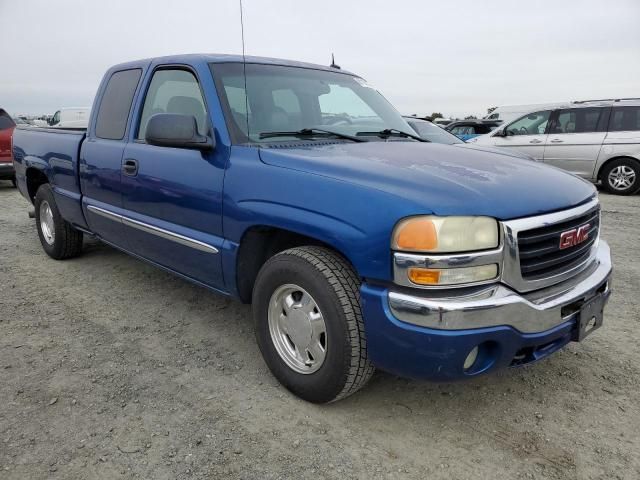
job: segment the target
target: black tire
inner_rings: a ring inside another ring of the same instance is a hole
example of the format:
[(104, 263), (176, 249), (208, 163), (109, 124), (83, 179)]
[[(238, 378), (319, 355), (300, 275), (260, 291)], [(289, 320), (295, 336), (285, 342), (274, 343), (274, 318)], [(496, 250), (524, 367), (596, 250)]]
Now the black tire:
[[(347, 397), (365, 385), (375, 370), (368, 357), (359, 295), (360, 279), (345, 259), (330, 249), (312, 246), (289, 249), (270, 258), (259, 271), (253, 292), (253, 309), (257, 341), (265, 361), (273, 374), (287, 389), (304, 400), (315, 403), (327, 403)], [(276, 349), (269, 330), (268, 311), (272, 295), (280, 287), (287, 284), (294, 284), (301, 287), (312, 296), (323, 315), (326, 328), (327, 349), (324, 361), (317, 371), (309, 374), (298, 373), (287, 365)]]
[[(35, 216), (38, 233), (42, 246), (46, 253), (52, 258), (59, 260), (71, 258), (79, 255), (82, 251), (83, 233), (75, 229), (67, 222), (63, 219), (58, 210), (52, 190), (48, 184), (44, 184), (38, 188), (34, 201), (35, 209)], [(43, 231), (41, 220), (41, 207), (43, 202), (47, 202), (51, 210), (55, 235), (51, 244), (45, 239), (45, 235)]]
[[(601, 174), (601, 180), (603, 188), (609, 193), (619, 195), (630, 195), (640, 190), (640, 162), (631, 158), (621, 158), (612, 161), (605, 166)], [(619, 168), (624, 168), (631, 169), (635, 174), (635, 176), (632, 184), (626, 188), (618, 188), (612, 184), (609, 176), (613, 170)]]
[(17, 184), (15, 176), (11, 178), (11, 181), (14, 188), (17, 188)]

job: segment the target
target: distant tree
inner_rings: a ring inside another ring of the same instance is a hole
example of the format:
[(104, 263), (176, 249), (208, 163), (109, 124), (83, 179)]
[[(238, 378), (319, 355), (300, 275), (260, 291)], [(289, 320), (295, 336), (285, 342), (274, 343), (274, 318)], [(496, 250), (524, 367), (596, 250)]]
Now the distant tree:
[(430, 118), (432, 121), (436, 119), (437, 118), (444, 118), (444, 116), (439, 112), (433, 112), (430, 116)]
[(473, 115), (471, 115), (466, 117), (463, 119), (468, 120), (477, 119), (477, 117)]
[(499, 107), (495, 106), (497, 107), (491, 107), (487, 109), (487, 115), (490, 115), (493, 111), (497, 109)]

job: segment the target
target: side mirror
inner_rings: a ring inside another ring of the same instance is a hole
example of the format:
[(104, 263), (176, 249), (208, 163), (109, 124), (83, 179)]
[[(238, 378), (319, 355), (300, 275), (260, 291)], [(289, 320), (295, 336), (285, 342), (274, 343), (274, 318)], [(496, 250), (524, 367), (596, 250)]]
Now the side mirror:
[(145, 139), (148, 144), (159, 146), (205, 150), (210, 150), (215, 148), (215, 142), (211, 137), (199, 134), (195, 116), (188, 115), (164, 113), (152, 115), (148, 122), (145, 134)]
[(499, 137), (506, 137), (510, 134), (505, 126), (504, 128), (498, 129), (494, 135), (494, 136)]

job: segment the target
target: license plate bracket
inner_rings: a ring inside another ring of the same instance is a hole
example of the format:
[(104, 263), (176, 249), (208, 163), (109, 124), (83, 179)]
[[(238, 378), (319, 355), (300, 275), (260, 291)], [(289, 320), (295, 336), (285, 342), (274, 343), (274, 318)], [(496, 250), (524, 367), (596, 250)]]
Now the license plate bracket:
[(602, 294), (598, 294), (585, 302), (581, 307), (578, 313), (578, 317), (574, 334), (574, 340), (579, 342), (583, 340), (594, 331), (598, 329), (603, 324), (604, 297)]

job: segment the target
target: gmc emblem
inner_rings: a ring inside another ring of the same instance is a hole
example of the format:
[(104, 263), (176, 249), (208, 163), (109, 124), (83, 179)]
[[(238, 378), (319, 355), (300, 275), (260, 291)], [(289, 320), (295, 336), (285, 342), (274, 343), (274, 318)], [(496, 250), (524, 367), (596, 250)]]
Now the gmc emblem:
[(590, 224), (586, 224), (577, 228), (561, 233), (560, 238), (559, 248), (564, 249), (578, 245), (582, 243), (587, 240), (589, 236), (589, 232), (591, 227)]

